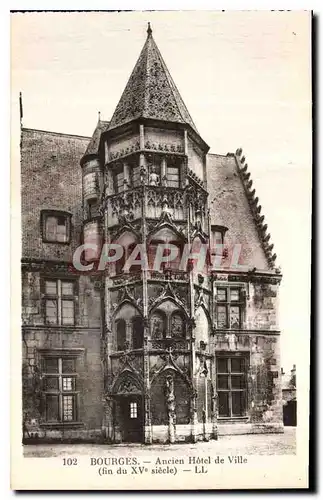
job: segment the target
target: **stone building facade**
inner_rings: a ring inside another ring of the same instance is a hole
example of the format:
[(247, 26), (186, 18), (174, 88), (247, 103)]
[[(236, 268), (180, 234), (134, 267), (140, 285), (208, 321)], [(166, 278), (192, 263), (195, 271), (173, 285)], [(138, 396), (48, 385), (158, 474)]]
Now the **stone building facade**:
[(281, 368), (282, 391), (283, 413), (283, 421), (285, 426), (297, 426), (297, 400), (296, 377), (296, 365), (294, 365), (290, 373), (284, 373), (283, 368)]
[[(21, 128), (22, 224), (22, 335), (23, 357), (23, 426), (25, 439), (83, 440), (109, 442), (172, 442), (216, 439), (223, 434), (283, 432), (278, 316), (278, 292), (281, 276), (259, 202), (241, 149), (223, 156), (209, 153), (209, 148), (200, 135), (170, 75), (148, 26), (146, 42), (110, 122), (99, 120), (92, 138)], [(100, 270), (101, 248), (118, 243), (124, 250), (122, 258)], [(155, 269), (154, 260), (161, 244), (174, 246), (178, 255)], [(134, 260), (127, 269), (127, 258), (134, 255), (138, 248), (146, 251), (147, 261), (144, 267)], [(82, 244), (82, 265), (88, 269), (80, 272), (72, 260)], [(196, 261), (206, 251), (205, 265), (197, 270)], [(179, 265), (187, 248), (185, 269)]]

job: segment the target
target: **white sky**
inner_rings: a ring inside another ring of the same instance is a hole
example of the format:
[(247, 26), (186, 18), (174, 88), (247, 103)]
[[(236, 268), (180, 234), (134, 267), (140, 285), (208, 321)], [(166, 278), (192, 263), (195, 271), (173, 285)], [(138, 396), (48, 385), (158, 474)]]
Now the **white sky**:
[(12, 87), (13, 120), (19, 121), (17, 102), (19, 91), (23, 91), (24, 127), (35, 128), (91, 136), (97, 121), (97, 111), (101, 111), (101, 119), (110, 119), (146, 39), (147, 20), (151, 22), (154, 37), (173, 78), (202, 137), (211, 147), (210, 151), (222, 154), (243, 148), (266, 219), (283, 273), (280, 307), (280, 324), (282, 332), (282, 364), (287, 371), (295, 363), (302, 365), (309, 349), (311, 176), (311, 135), (310, 16), (304, 12), (206, 12), (60, 13), (12, 14)]

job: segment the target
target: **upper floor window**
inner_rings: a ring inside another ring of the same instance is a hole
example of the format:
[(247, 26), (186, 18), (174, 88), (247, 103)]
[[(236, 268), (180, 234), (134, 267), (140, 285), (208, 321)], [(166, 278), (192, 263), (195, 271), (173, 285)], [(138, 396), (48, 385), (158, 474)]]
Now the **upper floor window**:
[(163, 311), (158, 309), (151, 315), (150, 326), (151, 338), (158, 340), (165, 338), (175, 338), (180, 339), (186, 337), (185, 321), (182, 313), (178, 310), (171, 312), (170, 311), (166, 313)]
[(179, 182), (180, 178), (179, 173), (179, 167), (175, 165), (167, 165), (167, 186), (172, 187), (179, 187)]
[(42, 236), (44, 242), (53, 243), (69, 243), (71, 235), (71, 214), (67, 212), (61, 211), (43, 210), (41, 213), (41, 218)]
[(86, 174), (83, 179), (83, 193), (86, 198), (88, 197), (97, 196), (99, 191), (99, 186), (98, 177), (96, 172), (92, 172), (87, 174)]
[(75, 300), (74, 293), (75, 283), (72, 281), (57, 279), (45, 279), (45, 286), (44, 296), (45, 306), (45, 321), (47, 324), (58, 325), (75, 325)]
[(43, 358), (42, 363), (43, 394), (45, 406), (44, 410), (46, 422), (50, 423), (67, 422), (75, 422), (77, 419), (77, 398), (76, 385), (77, 381), (76, 366), (76, 358), (50, 356)]
[(114, 191), (116, 193), (118, 193), (124, 190), (125, 186), (124, 180), (125, 180), (124, 172), (123, 167), (122, 167), (115, 172), (113, 177)]
[(126, 335), (126, 323), (124, 319), (119, 319), (116, 324), (116, 330), (117, 350), (120, 351), (125, 349)]
[(144, 339), (144, 327), (142, 317), (138, 316), (133, 319), (132, 324), (132, 345), (133, 349), (137, 349), (142, 348)]
[(212, 255), (221, 254), (223, 249), (222, 247), (224, 243), (224, 239), (226, 232), (228, 228), (224, 226), (215, 225), (211, 225), (211, 242), (210, 240), (211, 253)]
[(243, 303), (241, 295), (241, 289), (228, 287), (227, 288), (217, 287), (217, 328), (226, 328), (237, 329), (241, 328), (242, 320), (242, 309)]
[(97, 199), (95, 198), (94, 198), (87, 201), (88, 214), (87, 214), (89, 219), (99, 216), (99, 203)]

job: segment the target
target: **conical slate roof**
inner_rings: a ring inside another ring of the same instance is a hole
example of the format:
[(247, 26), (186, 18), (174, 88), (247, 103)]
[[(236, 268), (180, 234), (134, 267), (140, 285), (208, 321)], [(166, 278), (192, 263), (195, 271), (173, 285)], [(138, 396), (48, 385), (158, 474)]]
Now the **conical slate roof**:
[(180, 95), (152, 36), (150, 25), (148, 25), (147, 35), (147, 39), (118, 104), (110, 122), (109, 130), (141, 117), (188, 124), (198, 133), (193, 121)]
[(98, 122), (91, 139), (83, 156), (81, 160), (81, 164), (87, 156), (98, 155), (98, 151), (100, 142), (101, 134), (107, 130), (109, 125), (109, 122), (105, 121), (103, 121), (99, 119)]

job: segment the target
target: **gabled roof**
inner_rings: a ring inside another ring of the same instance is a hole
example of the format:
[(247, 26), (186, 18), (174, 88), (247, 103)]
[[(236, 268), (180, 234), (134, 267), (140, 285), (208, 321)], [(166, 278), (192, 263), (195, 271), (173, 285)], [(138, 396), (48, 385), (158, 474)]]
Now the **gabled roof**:
[(118, 104), (112, 117), (109, 127), (110, 130), (138, 118), (148, 118), (180, 123), (189, 125), (198, 133), (193, 121), (180, 95), (153, 38), (150, 26), (148, 24), (147, 39)]
[(255, 190), (251, 189), (252, 183), (250, 179), (250, 173), (246, 174), (248, 166), (245, 162), (245, 157), (241, 157), (242, 151), (240, 148), (235, 154), (229, 153), (225, 156), (214, 154), (207, 154), (207, 187), (209, 194), (209, 203), (211, 224), (226, 226), (228, 230), (225, 236), (225, 241), (229, 251), (232, 251), (235, 244), (241, 245), (240, 250), (239, 264), (262, 271), (280, 273), (275, 263), (277, 257), (273, 251), (273, 244), (270, 244), (270, 235), (267, 231), (268, 227), (264, 222), (264, 217), (261, 213), (261, 208)]

